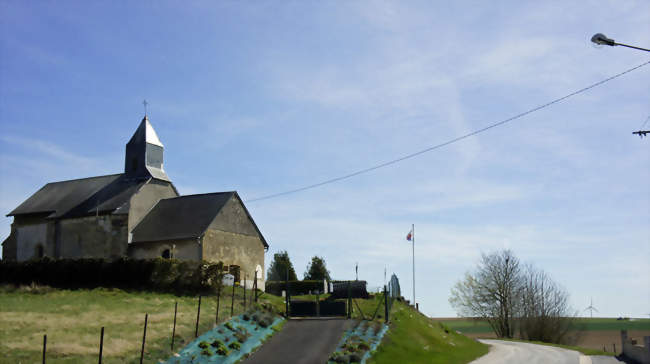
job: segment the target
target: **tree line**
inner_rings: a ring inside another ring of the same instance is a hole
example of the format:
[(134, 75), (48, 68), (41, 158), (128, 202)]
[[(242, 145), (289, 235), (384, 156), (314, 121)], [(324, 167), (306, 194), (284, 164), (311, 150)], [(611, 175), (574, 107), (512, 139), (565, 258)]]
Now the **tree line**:
[(479, 317), (487, 321), (497, 336), (503, 338), (513, 338), (518, 332), (521, 339), (557, 343), (569, 343), (569, 331), (574, 330), (577, 313), (569, 307), (569, 293), (546, 273), (530, 264), (522, 264), (510, 249), (487, 254), (483, 254), (475, 271), (466, 273), (465, 277), (456, 283), (451, 292), (450, 303), (457, 311), (460, 316), (469, 317)]
[[(288, 278), (289, 281), (294, 281), (298, 280), (296, 273), (287, 251), (279, 251), (281, 252), (275, 253), (267, 274), (267, 280), (272, 281), (283, 281)], [(303, 275), (303, 280), (324, 280), (331, 281), (330, 273), (327, 269), (324, 258), (317, 256), (313, 256)]]

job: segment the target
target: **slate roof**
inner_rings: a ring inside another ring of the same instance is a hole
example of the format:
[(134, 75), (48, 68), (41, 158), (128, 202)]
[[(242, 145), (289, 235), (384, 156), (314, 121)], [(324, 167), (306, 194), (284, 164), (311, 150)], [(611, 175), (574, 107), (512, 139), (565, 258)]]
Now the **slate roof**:
[(215, 193), (188, 195), (160, 200), (136, 226), (133, 230), (132, 243), (193, 238), (201, 237), (228, 201), (234, 196), (239, 200), (266, 248), (268, 245), (236, 191)]
[(49, 213), (46, 218), (66, 218), (86, 216), (98, 213), (128, 213), (130, 197), (148, 180), (129, 178), (123, 174), (109, 175), (49, 183), (44, 186), (6, 216)]

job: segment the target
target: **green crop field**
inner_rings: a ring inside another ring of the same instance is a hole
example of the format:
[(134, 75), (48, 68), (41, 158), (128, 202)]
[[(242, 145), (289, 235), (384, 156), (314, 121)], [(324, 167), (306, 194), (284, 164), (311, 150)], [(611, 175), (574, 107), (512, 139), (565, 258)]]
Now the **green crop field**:
[[(590, 331), (607, 331), (630, 330), (637, 330), (650, 331), (650, 319), (617, 320), (616, 318), (577, 318), (575, 329), (579, 330)], [(469, 334), (492, 333), (492, 329), (485, 320), (460, 318), (454, 319), (446, 318), (436, 319), (442, 321), (449, 327), (460, 332)]]

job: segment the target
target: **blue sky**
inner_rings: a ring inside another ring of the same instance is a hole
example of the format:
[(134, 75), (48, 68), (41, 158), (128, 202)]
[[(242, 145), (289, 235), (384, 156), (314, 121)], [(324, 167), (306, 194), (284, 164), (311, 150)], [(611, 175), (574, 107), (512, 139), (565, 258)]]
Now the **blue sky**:
[[(649, 53), (617, 47), (595, 48), (588, 40), (598, 31), (624, 43), (650, 47), (650, 5), (647, 1), (459, 2), (302, 1), (290, 2), (81, 2), (0, 1), (0, 211), (5, 215), (47, 182), (122, 172), (124, 147), (143, 116), (142, 99), (150, 101), (149, 118), (165, 146), (165, 169), (182, 194), (235, 190), (246, 200), (319, 182), (420, 150), (509, 117), (648, 61)], [(650, 140), (631, 135), (650, 114), (650, 65), (596, 88), (504, 126), (392, 166), (306, 192), (246, 204), (270, 245), (267, 266), (275, 252), (287, 249), (300, 276), (312, 255), (323, 255), (334, 278), (351, 279), (358, 261), (360, 278), (377, 287), (383, 284), (384, 266), (400, 278), (404, 295), (411, 297), (411, 248), (404, 238), (413, 222), (416, 226), (416, 294), (422, 310), (432, 316), (455, 316), (447, 300), (452, 285), (476, 265), (481, 253), (510, 247), (520, 259), (545, 270), (569, 291), (574, 309), (583, 310), (592, 298), (601, 315), (646, 317), (650, 312)], [(11, 218), (1, 218), (0, 240), (9, 235)]]

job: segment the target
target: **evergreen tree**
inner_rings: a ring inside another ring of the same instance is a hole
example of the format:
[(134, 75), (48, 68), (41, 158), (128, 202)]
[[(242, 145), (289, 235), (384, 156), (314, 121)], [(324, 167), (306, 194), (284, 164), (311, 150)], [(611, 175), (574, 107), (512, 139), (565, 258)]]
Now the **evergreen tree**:
[(311, 261), (306, 270), (304, 274), (304, 280), (321, 280), (326, 279), (324, 280), (331, 281), (328, 269), (327, 271), (325, 260), (321, 257), (313, 256)]
[(287, 251), (281, 251), (274, 254), (274, 258), (270, 265), (267, 276), (268, 281), (285, 281), (287, 274), (287, 267), (288, 269), (289, 280), (297, 280), (297, 276), (295, 272), (294, 268), (291, 262)]

